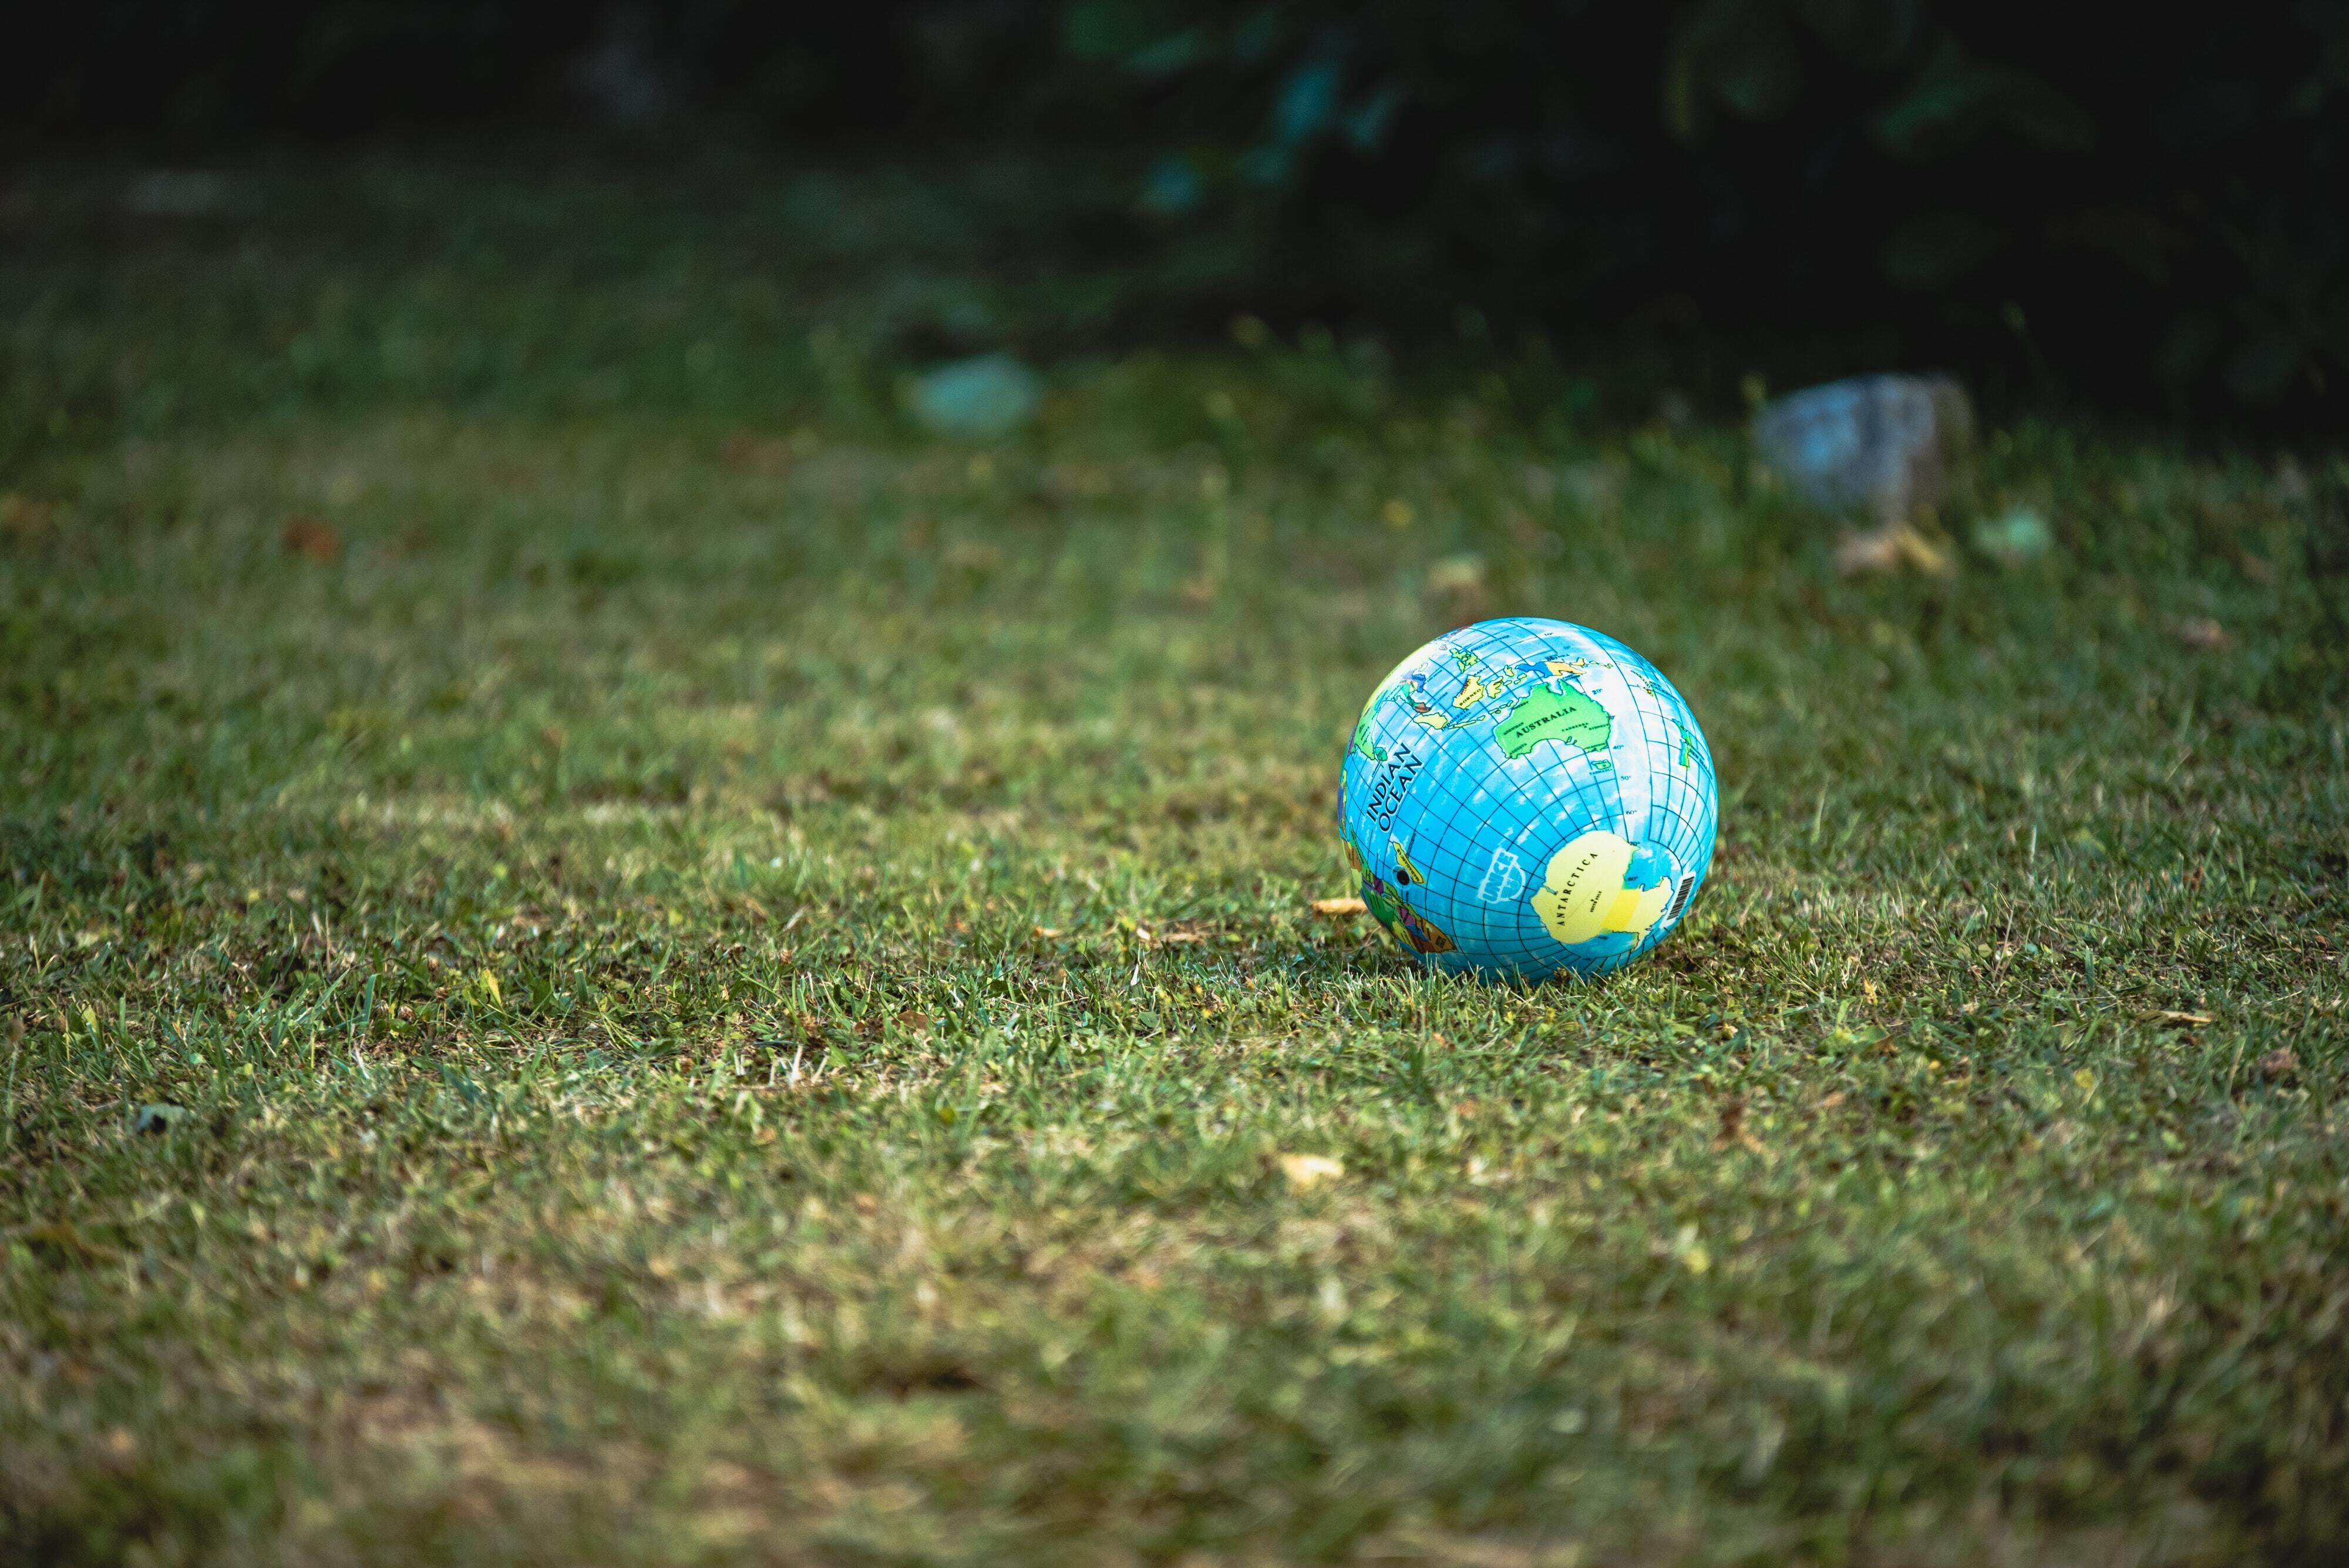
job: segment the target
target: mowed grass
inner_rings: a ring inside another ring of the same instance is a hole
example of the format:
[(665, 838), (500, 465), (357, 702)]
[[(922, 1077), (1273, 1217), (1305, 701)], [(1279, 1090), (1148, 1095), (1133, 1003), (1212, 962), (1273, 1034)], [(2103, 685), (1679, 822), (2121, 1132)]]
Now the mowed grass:
[[(1035, 430), (986, 449), (926, 441), (892, 408), (908, 325), (1087, 309), (1081, 272), (968, 239), (971, 184), (741, 173), (692, 182), (370, 165), (243, 172), (211, 217), (124, 219), (98, 173), (26, 178), (5, 207), (6, 469), (0, 472), (0, 1553), (14, 1562), (1081, 1563), (2320, 1563), (2348, 1547), (2349, 468), (2032, 422), (1996, 432), (1948, 528), (2027, 504), (2053, 524), (2054, 554), (2010, 571), (1961, 546), (1950, 577), (1837, 578), (1833, 533), (1755, 475), (1733, 426), (1596, 423), (1574, 371), (1536, 346), (1462, 349), (1461, 368), (1403, 376), (1375, 343), (1308, 329), (1229, 348), (1068, 353)], [(1721, 855), (1684, 927), (1650, 961), (1599, 985), (1507, 989), (1434, 977), (1310, 898), (1350, 892), (1330, 814), (1355, 708), (1392, 662), (1437, 630), (1485, 612), (1559, 615), (1621, 636), (1671, 674), (1707, 728), (1723, 782)]]

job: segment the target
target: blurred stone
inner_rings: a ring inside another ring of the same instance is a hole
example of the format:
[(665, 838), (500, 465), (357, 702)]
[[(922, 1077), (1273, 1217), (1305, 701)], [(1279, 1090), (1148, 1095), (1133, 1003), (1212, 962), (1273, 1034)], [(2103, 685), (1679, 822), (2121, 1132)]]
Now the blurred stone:
[(2008, 567), (2019, 566), (2049, 552), (2054, 546), (2053, 532), (2044, 519), (2027, 508), (2014, 508), (1997, 519), (1985, 518), (1977, 522), (1971, 532), (1971, 542), (1977, 549)]
[(1947, 376), (1887, 375), (1851, 378), (1792, 393), (1762, 405), (1753, 421), (1753, 438), (1761, 458), (1814, 504), (1829, 510), (1863, 512), (1888, 525), (1909, 521), (1922, 508), (1940, 506), (1955, 472), (1971, 455), (1975, 428), (1970, 400), (1961, 385)]
[(913, 381), (908, 399), (909, 410), (917, 422), (936, 436), (993, 441), (1009, 435), (1030, 423), (1041, 407), (1042, 383), (1035, 372), (1009, 354), (994, 353), (960, 360), (937, 369)]

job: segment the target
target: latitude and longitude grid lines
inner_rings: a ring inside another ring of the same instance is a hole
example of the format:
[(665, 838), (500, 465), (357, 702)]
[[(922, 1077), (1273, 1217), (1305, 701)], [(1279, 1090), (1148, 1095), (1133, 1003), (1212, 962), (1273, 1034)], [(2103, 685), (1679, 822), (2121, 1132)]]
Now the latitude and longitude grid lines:
[[(1458, 943), (1464, 942), (1488, 959), (1512, 963), (1528, 956), (1518, 921), (1496, 931), (1490, 909), (1451, 896), (1451, 891), (1464, 889), (1472, 869), (1467, 857), (1481, 841), (1487, 842), (1505, 805), (1524, 806), (1524, 800), (1496, 801), (1475, 777), (1492, 765), (1483, 750), (1491, 738), (1479, 733), (1472, 741), (1457, 735), (1429, 736), (1433, 754), (1423, 784), (1433, 796), (1414, 815), (1434, 830), (1432, 843), (1416, 846), (1443, 874), (1441, 882), (1427, 887), (1420, 905)], [(1497, 639), (1465, 629), (1444, 639), (1448, 649), (1475, 653), (1481, 659)], [(1471, 759), (1489, 765), (1473, 771), (1460, 764)], [(1467, 961), (1464, 956), (1444, 960), (1446, 967)]]
[[(1717, 828), (1717, 785), (1709, 748), (1689, 706), (1661, 673), (1641, 660), (1659, 703), (1669, 705), (1686, 720), (1660, 711), (1651, 714), (1645, 704), (1634, 702), (1651, 756), (1651, 776), (1663, 785), (1651, 799), (1648, 836), (1669, 844), (1674, 860), (1675, 889), (1663, 915), (1644, 947), (1661, 940), (1685, 912), (1699, 884), (1709, 871), (1713, 836)], [(1660, 736), (1647, 723), (1651, 716), (1670, 726), (1670, 732)], [(1680, 766), (1679, 752), (1684, 744), (1692, 753), (1687, 768)], [(1669, 818), (1672, 828), (1660, 833), (1658, 816)], [(1702, 789), (1692, 781), (1692, 774), (1702, 774)], [(1679, 804), (1685, 798), (1689, 808), (1685, 813)]]
[[(1477, 776), (1509, 778), (1496, 761), (1481, 771), (1460, 765), (1466, 754), (1436, 742), (1423, 772), (1422, 785), (1443, 797), (1413, 815), (1439, 830), (1429, 843), (1423, 829), (1402, 846), (1415, 863), (1430, 862), (1459, 898), (1438, 892), (1435, 877), (1403, 893), (1416, 909), (1453, 939), (1510, 968), (1544, 968), (1555, 956), (1525, 895), (1525, 885), (1542, 857), (1526, 842), (1564, 819), (1605, 823), (1620, 818), (1624, 805), (1620, 771), (1540, 769), (1541, 797), (1513, 791), (1497, 799)], [(1662, 838), (1676, 884), (1664, 917), (1647, 940), (1599, 961), (1599, 971), (1613, 969), (1661, 939), (1683, 912), (1705, 866), (1705, 800), (1679, 763), (1682, 728), (1665, 708), (1687, 709), (1652, 665), (1618, 640), (1595, 632), (1578, 635), (1520, 621), (1522, 631), (1560, 647), (1561, 656), (1602, 652), (1621, 675), (1639, 732), (1633, 745), (1645, 747), (1651, 760), (1650, 779), (1661, 786), (1650, 795), (1645, 823), (1622, 823), (1648, 845)], [(1440, 640), (1499, 663), (1526, 657), (1522, 642), (1468, 627)], [(1480, 877), (1469, 857), (1486, 846), (1511, 857), (1516, 881), (1499, 904), (1506, 924), (1495, 926), (1494, 903), (1482, 883), (1502, 868), (1498, 860)], [(1712, 782), (1711, 758), (1691, 714), (1686, 725), (1694, 753), (1691, 764)], [(1366, 844), (1375, 860), (1392, 857), (1391, 845)], [(1640, 699), (1641, 683), (1653, 683), (1648, 701)], [(1413, 734), (1406, 719), (1402, 734)]]
[[(1627, 647), (1599, 635), (1619, 655), (1637, 661), (1653, 686), (1656, 703), (1672, 707), (1687, 716), (1684, 732), (1680, 720), (1634, 699), (1632, 705), (1651, 756), (1650, 777), (1663, 786), (1651, 795), (1643, 836), (1647, 842), (1663, 841), (1672, 857), (1675, 888), (1664, 916), (1642, 948), (1661, 941), (1685, 911), (1702, 878), (1709, 870), (1711, 840), (1717, 825), (1717, 803), (1707, 810), (1705, 796), (1713, 794), (1717, 785), (1709, 750), (1689, 706), (1661, 673)], [(1681, 767), (1678, 754), (1684, 741), (1693, 753), (1689, 768)], [(1649, 724), (1651, 717), (1669, 726), (1670, 732), (1659, 736)], [(1701, 793), (1687, 775), (1701, 771), (1705, 785)], [(1668, 817), (1673, 826), (1667, 832), (1659, 832), (1658, 817)], [(1682, 812), (1676, 797), (1686, 796), (1691, 810)]]
[[(1521, 816), (1507, 842), (1528, 885), (1507, 906), (1512, 916), (1506, 958), (1540, 969), (1556, 962), (1555, 944), (1526, 893), (1544, 876), (1547, 855), (1557, 847), (1560, 822), (1612, 823), (1620, 818), (1623, 802), (1620, 774), (1610, 769), (1603, 773), (1586, 763), (1581, 768), (1549, 766), (1533, 768), (1529, 781), (1542, 787), (1539, 796), (1526, 792), (1502, 761), (1492, 769), (1493, 776), (1519, 786), (1512, 805)], [(1591, 649), (1586, 639), (1543, 628), (1525, 627), (1542, 644), (1541, 651), (1565, 657), (1587, 657)], [(1485, 649), (1505, 656), (1520, 651), (1516, 640), (1491, 634), (1478, 634)]]
[[(1484, 788), (1471, 785), (1460, 765), (1464, 756), (1480, 753), (1461, 751), (1455, 737), (1437, 731), (1425, 737), (1431, 754), (1419, 784), (1442, 800), (1432, 800), (1413, 815), (1433, 832), (1404, 846), (1417, 863), (1423, 857), (1443, 875), (1420, 891), (1414, 906), (1456, 943), (1500, 957), (1498, 950), (1524, 946), (1516, 931), (1495, 932), (1486, 909), (1454, 898), (1440, 889), (1464, 888), (1472, 875), (1467, 857), (1495, 825), (1496, 803)], [(1447, 649), (1474, 652), (1481, 659), (1494, 639), (1464, 630), (1440, 639)], [(1457, 670), (1441, 671), (1444, 655), (1439, 652), (1429, 673), (1460, 674)], [(1480, 727), (1471, 747), (1489, 742)]]

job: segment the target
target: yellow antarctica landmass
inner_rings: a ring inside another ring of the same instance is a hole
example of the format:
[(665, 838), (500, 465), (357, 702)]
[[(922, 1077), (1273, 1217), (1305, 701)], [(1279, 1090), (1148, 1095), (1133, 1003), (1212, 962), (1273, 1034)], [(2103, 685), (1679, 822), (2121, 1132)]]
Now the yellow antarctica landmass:
[(1661, 918), (1669, 903), (1671, 883), (1668, 877), (1646, 889), (1624, 886), (1634, 847), (1625, 837), (1603, 829), (1594, 829), (1571, 840), (1549, 859), (1544, 885), (1532, 895), (1533, 906), (1551, 935), (1563, 944), (1577, 945), (1610, 931), (1643, 934)]

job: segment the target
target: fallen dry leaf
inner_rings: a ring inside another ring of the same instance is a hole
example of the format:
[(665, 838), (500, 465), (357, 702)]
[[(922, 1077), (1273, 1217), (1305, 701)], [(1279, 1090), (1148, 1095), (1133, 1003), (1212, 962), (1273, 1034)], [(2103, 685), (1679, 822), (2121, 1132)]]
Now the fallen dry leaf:
[(313, 515), (296, 515), (288, 519), (281, 535), (281, 545), (285, 554), (302, 556), (323, 564), (330, 564), (339, 557), (342, 546), (338, 534), (330, 524)]
[(1052, 928), (1038, 924), (1033, 927), (1034, 933), (1039, 939), (1050, 940), (1059, 938), (1065, 934), (1064, 929)]
[(2188, 648), (2202, 651), (2221, 651), (2230, 646), (2231, 639), (2221, 624), (2210, 617), (2194, 617), (2180, 621), (2177, 628), (2178, 640)]
[(1292, 1188), (1300, 1190), (1309, 1189), (1324, 1181), (1342, 1177), (1344, 1170), (1342, 1162), (1336, 1158), (1318, 1155), (1292, 1154), (1279, 1157), (1278, 1167)]
[(1838, 541), (1834, 555), (1835, 565), (1838, 572), (1846, 576), (1889, 573), (1899, 568), (1901, 557), (1896, 542), (1883, 531), (1847, 534)]
[(1946, 575), (1952, 569), (1949, 556), (1940, 546), (1906, 523), (1892, 523), (1864, 533), (1847, 534), (1837, 544), (1834, 558), (1837, 570), (1845, 576), (1889, 573), (1906, 566), (1932, 576)]
[(113, 1255), (106, 1249), (93, 1245), (84, 1238), (73, 1223), (51, 1221), (36, 1225), (20, 1233), (19, 1239), (26, 1243), (47, 1246), (63, 1254), (84, 1261), (102, 1260)]
[(788, 472), (792, 455), (790, 444), (780, 436), (767, 436), (737, 431), (721, 440), (719, 451), (720, 463), (733, 472), (779, 476)]
[(1338, 897), (1312, 900), (1310, 907), (1315, 914), (1330, 917), (1351, 916), (1367, 912), (1367, 905), (1360, 897)]
[(1208, 941), (1211, 933), (1202, 929), (1200, 922), (1184, 922), (1154, 929), (1137, 922), (1133, 929), (1136, 940), (1144, 948), (1169, 945), (1189, 945)]
[(2289, 1047), (2280, 1047), (2265, 1054), (2258, 1064), (2259, 1072), (2263, 1078), (2274, 1082), (2290, 1076), (2298, 1071), (2299, 1064), (2295, 1054)]
[(51, 514), (49, 507), (15, 492), (0, 493), (0, 532), (30, 537), (40, 533), (47, 527)]

